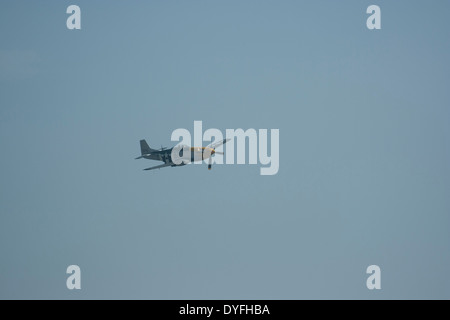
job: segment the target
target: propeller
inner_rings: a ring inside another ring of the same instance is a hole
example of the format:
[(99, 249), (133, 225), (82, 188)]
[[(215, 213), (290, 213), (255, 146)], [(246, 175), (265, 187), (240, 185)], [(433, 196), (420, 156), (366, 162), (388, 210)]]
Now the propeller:
[(210, 157), (209, 156), (208, 170), (211, 170), (212, 166), (212, 156), (217, 153), (217, 154), (224, 155), (224, 152), (216, 152), (215, 149), (220, 146), (232, 139), (226, 138), (228, 139), (224, 139), (217, 142), (215, 142), (207, 146), (208, 148), (212, 149)]
[(208, 166), (208, 170), (211, 170), (212, 166), (212, 157), (215, 153), (216, 154), (224, 155), (224, 152), (216, 152), (214, 147), (213, 149), (212, 147), (213, 152), (212, 150), (210, 157), (209, 158)]

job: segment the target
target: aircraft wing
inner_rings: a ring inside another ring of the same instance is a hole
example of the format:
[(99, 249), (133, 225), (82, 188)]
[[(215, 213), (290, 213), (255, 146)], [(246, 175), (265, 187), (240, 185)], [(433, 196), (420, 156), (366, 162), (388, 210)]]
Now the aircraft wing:
[(208, 148), (212, 148), (214, 149), (224, 144), (230, 140), (231, 139), (224, 139), (222, 140), (221, 140), (217, 142), (212, 143), (207, 146)]
[(154, 166), (155, 167), (151, 167), (143, 169), (144, 170), (150, 170), (157, 169), (173, 165), (172, 163), (163, 163), (165, 164)]

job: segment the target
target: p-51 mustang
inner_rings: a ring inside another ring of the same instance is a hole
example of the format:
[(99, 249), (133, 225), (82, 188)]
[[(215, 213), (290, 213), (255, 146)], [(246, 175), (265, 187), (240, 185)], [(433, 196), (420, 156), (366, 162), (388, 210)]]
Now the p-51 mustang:
[(158, 169), (169, 166), (173, 167), (178, 166), (182, 166), (190, 162), (201, 161), (209, 158), (208, 170), (211, 170), (212, 164), (212, 156), (215, 154), (219, 154), (223, 155), (225, 153), (216, 151), (214, 150), (231, 139), (224, 139), (220, 141), (212, 143), (205, 147), (190, 147), (182, 145), (176, 146), (175, 153), (179, 158), (181, 163), (177, 164), (172, 161), (172, 152), (175, 147), (169, 148), (169, 149), (161, 147), (160, 150), (150, 148), (146, 141), (147, 140), (140, 140), (141, 154), (142, 155), (134, 159), (139, 159), (143, 158), (151, 160), (158, 160), (165, 162), (163, 164), (143, 169), (148, 170)]

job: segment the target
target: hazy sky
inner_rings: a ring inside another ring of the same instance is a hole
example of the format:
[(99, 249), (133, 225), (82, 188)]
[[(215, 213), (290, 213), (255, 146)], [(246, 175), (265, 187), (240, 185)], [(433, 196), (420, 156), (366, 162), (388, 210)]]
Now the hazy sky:
[[(446, 1), (128, 1), (4, 1), (0, 6), (0, 299), (43, 299), (409, 299), (450, 298), (450, 123), (450, 44), (450, 3)], [(204, 128), (280, 129), (280, 169), (276, 176), (260, 176), (260, 165), (217, 165), (209, 172), (205, 164), (149, 171), (141, 170), (160, 162), (133, 159), (140, 155), (139, 140), (145, 138), (153, 149), (176, 144), (170, 141), (172, 130), (182, 127), (192, 131), (194, 120), (202, 120)], [(66, 8), (73, 3), (81, 7), (81, 30), (66, 29)], [(381, 7), (381, 30), (366, 29), (366, 8), (373, 3)], [(66, 267), (73, 264), (81, 266), (81, 290), (66, 289)], [(381, 267), (381, 290), (366, 289), (366, 268), (373, 263)]]

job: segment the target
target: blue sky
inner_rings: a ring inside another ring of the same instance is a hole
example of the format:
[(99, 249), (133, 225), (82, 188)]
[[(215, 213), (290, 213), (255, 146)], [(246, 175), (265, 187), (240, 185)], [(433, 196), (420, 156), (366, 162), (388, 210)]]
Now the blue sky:
[[(135, 1), (129, 2), (7, 1), (0, 11), (0, 276), (0, 299), (49, 299), (449, 299), (450, 282), (446, 274), (450, 267), (450, 169), (449, 84), (450, 29), (446, 21), (450, 13), (448, 2), (404, 1), (213, 1)], [(146, 139), (151, 147), (171, 146), (170, 133), (179, 127), (193, 130), (194, 120), (202, 120), (204, 128), (280, 129), (280, 170), (275, 176), (260, 176), (259, 165), (216, 165), (212, 170), (196, 165), (146, 172), (141, 169), (160, 163), (133, 159), (140, 154), (139, 139)], [(82, 290), (69, 291), (66, 287), (66, 268), (73, 263), (81, 266)], [(81, 6), (81, 30), (66, 29), (66, 8), (73, 3)], [(381, 6), (381, 30), (366, 29), (366, 8), (373, 3)], [(380, 265), (382, 290), (366, 289), (366, 267), (373, 264)]]

